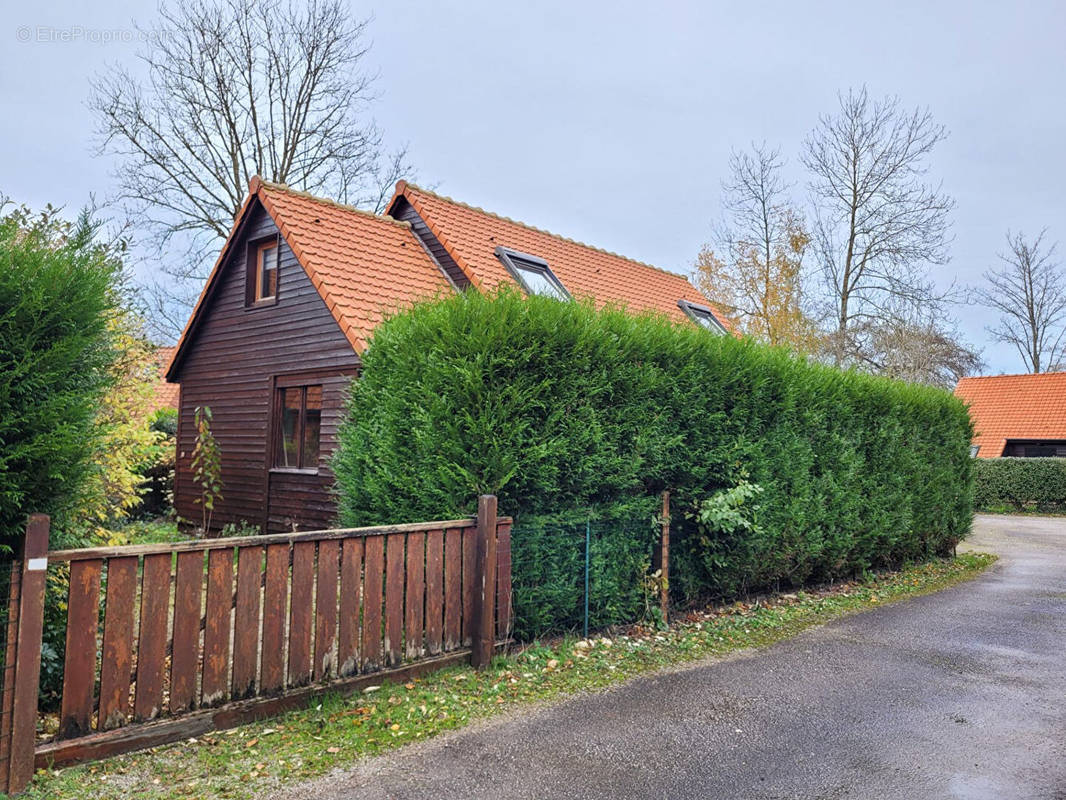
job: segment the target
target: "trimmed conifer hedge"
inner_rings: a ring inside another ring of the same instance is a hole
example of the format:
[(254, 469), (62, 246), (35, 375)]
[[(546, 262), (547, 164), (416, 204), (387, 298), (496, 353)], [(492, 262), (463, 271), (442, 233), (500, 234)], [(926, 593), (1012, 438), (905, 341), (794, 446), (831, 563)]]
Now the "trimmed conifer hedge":
[(987, 511), (1044, 511), (1053, 512), (1066, 511), (1066, 458), (997, 458), (993, 459), (975, 459), (975, 509)]
[(592, 516), (618, 518), (647, 511), (666, 487), (674, 493), (672, 589), (688, 597), (723, 596), (780, 584), (799, 585), (949, 552), (969, 528), (973, 508), (971, 426), (965, 407), (949, 393), (806, 362), (782, 351), (658, 317), (504, 292), (489, 297), (473, 292), (416, 307), (380, 325), (364, 357), (362, 377), (354, 384), (334, 463), (342, 524), (361, 525), (471, 514), (479, 492), (499, 495), (501, 512), (516, 516), (515, 556), (521, 556), (520, 526)]

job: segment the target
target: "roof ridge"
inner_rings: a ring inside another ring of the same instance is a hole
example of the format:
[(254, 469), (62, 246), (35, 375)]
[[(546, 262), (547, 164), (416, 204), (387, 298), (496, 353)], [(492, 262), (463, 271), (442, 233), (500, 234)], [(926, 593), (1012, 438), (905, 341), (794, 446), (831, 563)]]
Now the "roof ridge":
[(339, 209), (353, 212), (372, 219), (393, 224), (403, 228), (411, 229), (411, 223), (398, 219), (386, 214), (379, 214), (325, 197), (318, 196), (303, 190), (299, 190), (282, 183), (268, 181), (260, 178), (259, 182), (262, 187), (305, 198), (317, 202), (332, 206)]
[(1006, 378), (1024, 377), (1028, 378), (1032, 377), (1055, 376), (1066, 376), (1066, 371), (1055, 371), (1053, 372), (1027, 373), (1009, 373), (994, 375), (985, 375), (965, 376), (959, 379), (960, 381), (971, 380), (980, 380)]
[(424, 188), (410, 182), (405, 182), (407, 188), (452, 204), (461, 207), (537, 232), (568, 243), (573, 244), (641, 266), (663, 273), (672, 277), (688, 281), (685, 275), (612, 251), (541, 228), (522, 221), (514, 219)]

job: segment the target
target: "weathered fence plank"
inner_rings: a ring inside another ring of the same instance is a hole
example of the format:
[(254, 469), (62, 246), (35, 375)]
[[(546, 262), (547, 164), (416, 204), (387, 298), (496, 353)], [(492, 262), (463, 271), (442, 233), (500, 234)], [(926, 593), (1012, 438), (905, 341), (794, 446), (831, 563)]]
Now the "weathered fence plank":
[(373, 537), (365, 540), (365, 562), (363, 587), (363, 621), (361, 654), (364, 672), (380, 668), (382, 661), (382, 614), (383, 592), (384, 548), (385, 537)]
[(288, 686), (292, 687), (305, 685), (310, 681), (312, 672), (312, 659), (311, 646), (312, 642), (315, 542), (311, 541), (302, 541), (293, 545), (289, 632)]
[(287, 617), (290, 547), (286, 544), (275, 544), (266, 547), (266, 564), (265, 575), (260, 693), (271, 693), (279, 691), (284, 687), (286, 646), (285, 635), (285, 622)]
[(314, 680), (321, 681), (333, 674), (333, 666), (334, 646), (337, 627), (340, 542), (331, 540), (319, 542), (316, 587), (316, 606)]
[(403, 634), (404, 557), (405, 534), (391, 534), (386, 537), (385, 627), (384, 640), (385, 663), (393, 667), (401, 662), (402, 655), (401, 647)]
[(168, 639), (168, 620), (171, 591), (171, 556), (167, 554), (155, 554), (144, 557), (141, 590), (141, 608), (137, 652), (136, 686), (133, 718), (136, 723), (153, 719), (161, 713), (163, 701), (163, 679)]
[(442, 650), (443, 617), (444, 563), (443, 549), (444, 545), (444, 533), (441, 529), (426, 533), (425, 582), (425, 650), (431, 655), (438, 655)]
[(353, 538), (342, 541), (338, 634), (337, 655), (338, 675), (347, 676), (356, 672), (359, 664), (360, 609), (361, 601), (361, 577), (363, 546), (363, 540)]
[(238, 550), (237, 585), (234, 618), (233, 665), (232, 674), (232, 698), (241, 699), (254, 695), (256, 681), (260, 632), (260, 597), (262, 586), (264, 549), (260, 547), (245, 547)]
[(111, 558), (107, 565), (107, 582), (105, 616), (100, 677), (100, 692), (97, 729), (104, 730), (124, 725), (127, 720), (133, 651), (133, 624), (138, 565), (138, 557)]
[(103, 563), (100, 559), (71, 563), (64, 671), (59, 731), (62, 738), (72, 738), (90, 733), (96, 672), (98, 616), (101, 575)]
[(497, 573), (496, 577), (497, 595), (497, 626), (496, 635), (498, 639), (505, 640), (510, 637), (511, 629), (511, 604), (512, 600), (511, 579), (511, 525), (507, 523), (500, 523), (497, 529)]
[(444, 581), (445, 603), (444, 635), (443, 648), (450, 651), (459, 646), (462, 639), (461, 623), (463, 610), (462, 577), (462, 532), (457, 529), (448, 529), (445, 534), (445, 574)]
[(474, 630), (474, 612), (475, 592), (474, 588), (476, 572), (477, 544), (477, 530), (473, 526), (462, 529), (462, 642), (463, 646), (471, 646)]
[(175, 594), (169, 712), (174, 714), (195, 707), (197, 695), (197, 678), (200, 642), (201, 601), (204, 561), (204, 551), (178, 553), (175, 574)]
[(423, 652), (425, 581), (425, 534), (420, 532), (407, 533), (406, 560), (405, 625), (405, 657), (410, 660), (420, 657)]

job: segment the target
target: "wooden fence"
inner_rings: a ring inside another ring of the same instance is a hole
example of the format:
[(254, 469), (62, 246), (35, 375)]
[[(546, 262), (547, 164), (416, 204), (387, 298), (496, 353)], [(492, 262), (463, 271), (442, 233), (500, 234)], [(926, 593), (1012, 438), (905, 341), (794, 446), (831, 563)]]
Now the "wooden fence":
[[(30, 521), (24, 552), (13, 568), (3, 692), (0, 696), (0, 791), (21, 792), (37, 766), (68, 764), (174, 741), (305, 705), (312, 694), (325, 690), (352, 691), (387, 678), (398, 680), (466, 660), (483, 667), (510, 633), (510, 518), (496, 518), (496, 497), (480, 497), (477, 518), (365, 528), (47, 552), (47, 518), (36, 515)], [(70, 568), (65, 660), (58, 734), (51, 742), (35, 742), (45, 570), (48, 565)]]

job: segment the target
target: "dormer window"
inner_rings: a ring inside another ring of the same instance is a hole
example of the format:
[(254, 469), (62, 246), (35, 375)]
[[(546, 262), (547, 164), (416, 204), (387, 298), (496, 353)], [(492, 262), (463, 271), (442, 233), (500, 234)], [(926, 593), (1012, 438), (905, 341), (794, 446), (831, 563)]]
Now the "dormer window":
[(529, 294), (551, 297), (560, 300), (570, 300), (571, 296), (551, 270), (547, 262), (540, 258), (501, 247), (496, 247), (495, 253), (522, 288)]
[(250, 247), (249, 258), (248, 283), (248, 301), (250, 305), (275, 303), (277, 296), (279, 268), (279, 259), (280, 249), (278, 239), (275, 237), (268, 240), (257, 243)]
[(698, 325), (717, 334), (724, 334), (727, 332), (725, 328), (717, 319), (709, 307), (684, 300), (678, 302), (679, 307)]

